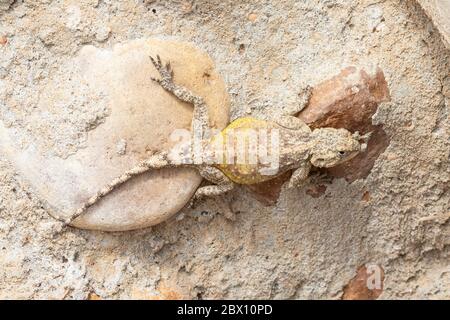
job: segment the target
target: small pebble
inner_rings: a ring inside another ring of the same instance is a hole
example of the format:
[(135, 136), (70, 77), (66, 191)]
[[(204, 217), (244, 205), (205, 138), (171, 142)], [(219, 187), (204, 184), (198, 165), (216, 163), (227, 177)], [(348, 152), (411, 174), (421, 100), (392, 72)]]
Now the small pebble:
[(356, 92), (357, 94), (360, 90), (358, 86), (353, 86), (351, 89), (352, 93), (356, 94)]
[(185, 218), (185, 214), (186, 213), (182, 212), (181, 213), (177, 215), (175, 219), (176, 221), (180, 221), (184, 219)]
[(249, 21), (254, 22), (255, 22), (257, 18), (257, 14), (255, 13), (250, 13), (247, 17)]
[(4, 45), (7, 44), (8, 40), (6, 36), (2, 35), (0, 37), (0, 45)]
[(116, 153), (119, 155), (124, 155), (126, 152), (127, 144), (126, 140), (122, 139), (117, 143), (116, 148)]
[(105, 26), (101, 26), (97, 29), (96, 36), (96, 40), (100, 42), (106, 41), (109, 37), (111, 32), (111, 30), (109, 27)]
[(369, 192), (367, 191), (366, 190), (363, 194), (363, 195), (361, 199), (362, 201), (367, 202), (371, 201), (371, 197)]

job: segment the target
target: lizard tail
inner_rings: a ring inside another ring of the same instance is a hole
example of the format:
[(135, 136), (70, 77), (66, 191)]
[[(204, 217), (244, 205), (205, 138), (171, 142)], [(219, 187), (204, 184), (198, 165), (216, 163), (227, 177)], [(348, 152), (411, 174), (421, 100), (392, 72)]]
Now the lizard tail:
[(123, 184), (132, 178), (153, 169), (160, 169), (168, 167), (175, 166), (168, 158), (167, 152), (161, 152), (150, 157), (146, 159), (141, 162), (136, 166), (119, 176), (114, 179), (108, 184), (98, 191), (95, 195), (91, 197), (79, 208), (68, 218), (64, 219), (59, 219), (64, 222), (64, 226), (68, 225), (85, 212), (90, 207), (96, 203), (105, 196), (110, 193), (119, 186)]

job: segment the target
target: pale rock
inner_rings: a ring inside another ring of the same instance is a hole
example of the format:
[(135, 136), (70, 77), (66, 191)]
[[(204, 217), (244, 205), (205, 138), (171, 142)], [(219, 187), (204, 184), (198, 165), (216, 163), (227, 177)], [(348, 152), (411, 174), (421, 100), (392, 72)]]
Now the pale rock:
[(96, 33), (96, 40), (100, 42), (106, 41), (109, 37), (111, 32), (111, 28), (107, 26), (101, 26), (97, 28)]
[[(181, 102), (152, 81), (149, 77), (159, 77), (149, 58), (159, 54), (164, 61), (170, 61), (175, 72), (175, 81), (203, 97), (210, 107), (210, 124), (217, 129), (223, 128), (228, 121), (229, 101), (223, 82), (215, 71), (211, 59), (204, 53), (186, 43), (154, 40), (136, 40), (116, 46), (111, 50), (85, 46), (70, 64), (76, 66), (67, 70), (72, 81), (61, 81), (60, 77), (49, 82), (48, 92), (37, 105), (42, 107), (40, 117), (48, 116), (54, 111), (46, 111), (43, 106), (57, 105), (57, 110), (68, 107), (67, 101), (87, 101), (93, 111), (99, 108), (99, 115), (84, 115), (86, 135), (84, 143), (80, 145), (70, 139), (74, 137), (83, 140), (82, 136), (75, 132), (60, 143), (38, 143), (38, 137), (23, 149), (18, 144), (19, 130), (0, 123), (0, 150), (15, 166), (21, 176), (48, 206), (53, 216), (66, 217), (115, 177), (134, 166), (152, 153), (162, 150), (167, 150), (176, 143), (169, 140), (169, 136), (176, 129), (190, 129), (192, 106)], [(179, 169), (169, 169), (144, 174), (127, 183), (107, 196), (74, 221), (73, 225), (80, 228), (110, 231), (130, 230), (154, 225), (167, 219), (179, 211), (189, 200), (202, 180), (194, 169)], [(65, 144), (72, 146), (74, 150), (61, 148)], [(72, 152), (57, 152), (58, 147)], [(67, 129), (57, 133), (64, 135)], [(43, 125), (41, 130), (50, 130)], [(42, 131), (44, 137), (49, 133)]]

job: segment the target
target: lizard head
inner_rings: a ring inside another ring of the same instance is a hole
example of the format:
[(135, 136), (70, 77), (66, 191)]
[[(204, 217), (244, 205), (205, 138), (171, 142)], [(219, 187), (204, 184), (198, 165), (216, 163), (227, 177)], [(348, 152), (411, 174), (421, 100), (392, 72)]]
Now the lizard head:
[(370, 137), (370, 133), (362, 136), (357, 132), (353, 134), (345, 129), (323, 128), (316, 129), (312, 132), (313, 144), (311, 151), (311, 164), (316, 167), (326, 167), (324, 168), (332, 167), (349, 160), (355, 157), (358, 153), (366, 151), (367, 146), (367, 142)]

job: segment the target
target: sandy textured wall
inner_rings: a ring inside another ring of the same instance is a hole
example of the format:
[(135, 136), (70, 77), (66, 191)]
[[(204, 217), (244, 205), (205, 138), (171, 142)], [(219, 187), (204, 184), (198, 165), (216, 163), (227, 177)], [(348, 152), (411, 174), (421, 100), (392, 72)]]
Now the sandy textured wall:
[[(295, 1), (171, 1), (48, 1), (40, 0), (29, 2), (1, 0), (0, 8), (0, 118), (5, 125), (17, 128), (26, 144), (29, 137), (51, 129), (51, 119), (42, 114), (36, 104), (48, 79), (86, 44), (108, 47), (129, 39), (157, 36), (170, 36), (193, 43), (210, 54), (227, 85), (235, 115), (276, 108), (293, 102), (302, 85), (319, 83), (352, 65), (370, 68), (380, 66), (390, 87), (392, 101), (381, 105), (373, 120), (377, 124), (382, 124), (390, 139), (390, 146), (377, 160), (371, 174), (365, 179), (348, 184), (345, 180), (335, 180), (322, 196), (313, 199), (302, 190), (283, 190), (276, 206), (266, 208), (241, 188), (228, 196), (240, 213), (235, 222), (226, 221), (212, 201), (154, 228), (133, 232), (112, 234), (74, 230), (57, 237), (51, 235), (57, 224), (43, 208), (39, 200), (16, 173), (13, 164), (0, 154), (0, 298), (7, 298), (237, 298), (340, 298), (363, 264), (380, 265), (384, 271), (384, 285), (380, 298), (450, 298), (450, 238), (449, 99), (450, 95), (449, 54), (437, 30), (420, 6), (413, 1), (321, 0)], [(68, 134), (62, 138), (76, 146), (82, 136)], [(73, 125), (82, 121), (74, 113)]]
[(432, 20), (434, 24), (441, 34), (444, 42), (446, 43), (448, 48), (450, 48), (450, 1), (446, 0), (417, 0), (424, 9), (427, 14)]

